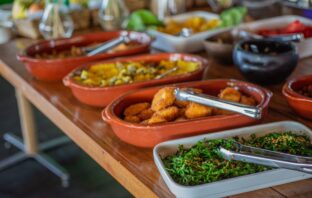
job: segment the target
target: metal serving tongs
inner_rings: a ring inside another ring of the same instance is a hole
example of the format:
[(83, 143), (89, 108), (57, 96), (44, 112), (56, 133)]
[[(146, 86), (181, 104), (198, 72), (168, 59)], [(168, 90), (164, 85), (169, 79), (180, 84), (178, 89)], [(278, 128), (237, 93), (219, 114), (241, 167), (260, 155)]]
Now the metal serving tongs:
[(84, 50), (87, 54), (87, 56), (92, 56), (101, 53), (105, 52), (113, 48), (114, 47), (118, 46), (120, 44), (124, 43), (128, 43), (130, 40), (128, 34), (128, 32), (124, 31), (123, 30), (120, 34), (120, 36), (116, 38), (103, 43), (95, 46), (89, 47), (87, 47), (83, 48), (83, 52)]
[(255, 119), (261, 119), (262, 113), (262, 108), (260, 107), (254, 107), (224, 100), (218, 98), (213, 96), (202, 94), (194, 93), (192, 90), (188, 89), (182, 90), (178, 88), (176, 88), (174, 92), (175, 95), (178, 100), (195, 102), (200, 104), (212, 107), (214, 107), (234, 112), (242, 114)]
[(263, 165), (272, 167), (289, 169), (299, 171), (306, 173), (312, 174), (312, 157), (306, 157), (295, 155), (288, 154), (264, 149), (248, 146), (243, 145), (238, 142), (234, 141), (233, 145), (236, 151), (231, 151), (224, 148), (220, 146), (220, 151), (223, 157), (228, 160), (234, 160)]

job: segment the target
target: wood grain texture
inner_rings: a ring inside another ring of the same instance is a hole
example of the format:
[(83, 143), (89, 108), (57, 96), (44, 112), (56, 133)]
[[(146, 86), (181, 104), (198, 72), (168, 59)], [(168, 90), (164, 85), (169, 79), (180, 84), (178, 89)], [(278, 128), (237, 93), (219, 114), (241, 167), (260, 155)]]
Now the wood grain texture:
[(250, 192), (240, 194), (228, 197), (231, 198), (263, 198), (282, 198), (286, 197), (284, 196), (278, 192), (270, 188), (266, 188), (268, 189), (263, 189)]
[[(114, 135), (109, 125), (103, 122), (100, 115), (101, 109), (93, 108), (79, 103), (72, 95), (69, 89), (63, 86), (61, 82), (43, 82), (33, 79), (27, 72), (23, 64), (16, 60), (16, 53), (33, 41), (28, 40), (14, 40), (16, 41), (0, 46), (0, 72), (4, 78), (21, 91), (28, 100), (32, 103), (63, 131), (67, 135), (100, 165), (106, 170), (128, 190), (136, 197), (171, 197), (173, 196), (169, 191), (159, 174), (152, 157), (152, 151), (148, 149), (143, 149), (132, 146), (122, 142)], [(290, 109), (281, 93), (281, 85), (265, 87), (274, 93), (270, 107), (269, 114), (263, 122), (270, 122), (284, 120), (296, 120), (312, 128), (312, 122), (299, 117)], [(299, 196), (304, 196), (312, 192), (311, 184), (312, 180), (304, 180), (307, 182), (297, 182), (272, 188), (265, 189), (236, 196), (234, 197), (265, 197), (269, 196), (274, 197), (282, 196), (289, 197), (294, 195)], [(244, 79), (234, 66), (222, 66), (209, 59), (210, 67), (205, 79), (222, 78), (227, 78)], [(291, 77), (308, 73), (312, 73), (312, 58), (302, 60)], [(299, 189), (303, 189), (301, 194)], [(205, 54), (199, 54), (205, 56)]]

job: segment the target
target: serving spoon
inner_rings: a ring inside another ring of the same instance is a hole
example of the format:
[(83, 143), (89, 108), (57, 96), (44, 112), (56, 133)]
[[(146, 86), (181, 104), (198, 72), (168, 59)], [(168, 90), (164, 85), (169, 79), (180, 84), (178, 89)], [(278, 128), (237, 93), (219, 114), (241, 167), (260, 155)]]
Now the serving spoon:
[(178, 70), (180, 68), (176, 66), (176, 67), (171, 68), (173, 69), (168, 70), (165, 72), (155, 77), (155, 79), (159, 79), (163, 78), (172, 73)]
[(123, 30), (120, 34), (120, 36), (116, 38), (100, 44), (92, 47), (88, 47), (82, 48), (82, 51), (86, 53), (88, 55), (86, 56), (91, 56), (105, 52), (123, 43), (128, 43), (130, 40), (128, 34), (128, 32), (124, 31)]

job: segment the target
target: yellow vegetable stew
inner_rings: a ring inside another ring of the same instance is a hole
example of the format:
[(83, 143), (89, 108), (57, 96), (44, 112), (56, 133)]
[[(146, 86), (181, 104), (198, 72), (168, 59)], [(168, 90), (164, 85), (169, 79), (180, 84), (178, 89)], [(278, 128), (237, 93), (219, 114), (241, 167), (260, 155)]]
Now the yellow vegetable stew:
[(199, 69), (199, 63), (196, 62), (179, 60), (175, 61), (163, 60), (159, 62), (125, 62), (103, 63), (96, 64), (84, 69), (74, 73), (73, 80), (76, 82), (87, 86), (98, 87), (112, 86), (144, 81), (156, 79), (160, 78), (162, 74), (166, 74), (164, 77), (179, 75), (184, 74), (195, 71)]
[(205, 31), (213, 29), (219, 27), (219, 26), (221, 23), (222, 22), (218, 19), (212, 19), (208, 20), (202, 17), (196, 16), (188, 18), (184, 21), (180, 22), (181, 21), (170, 20), (164, 27), (160, 27), (159, 26), (158, 31), (173, 35), (177, 35), (181, 32), (183, 28), (187, 28), (192, 30), (193, 33), (196, 33)]

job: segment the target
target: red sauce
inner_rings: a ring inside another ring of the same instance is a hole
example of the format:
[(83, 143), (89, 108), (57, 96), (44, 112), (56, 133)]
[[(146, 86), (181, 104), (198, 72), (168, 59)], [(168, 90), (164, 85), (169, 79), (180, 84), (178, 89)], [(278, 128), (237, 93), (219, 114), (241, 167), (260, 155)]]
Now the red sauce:
[(298, 20), (296, 20), (294, 21), (283, 28), (271, 29), (263, 29), (258, 31), (257, 34), (264, 36), (269, 36), (285, 34), (289, 34), (300, 33), (304, 34), (305, 39), (306, 38), (308, 38), (312, 37), (312, 26), (309, 26), (304, 24)]

